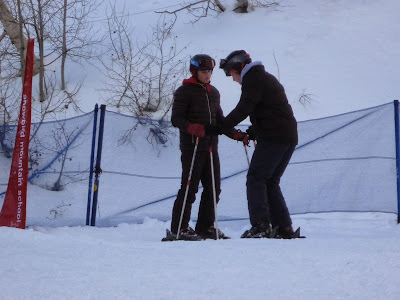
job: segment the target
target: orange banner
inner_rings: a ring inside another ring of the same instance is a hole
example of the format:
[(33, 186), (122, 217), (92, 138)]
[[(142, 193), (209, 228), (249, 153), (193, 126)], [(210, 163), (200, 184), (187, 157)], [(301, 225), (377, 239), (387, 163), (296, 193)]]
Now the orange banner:
[(0, 226), (4, 226), (25, 229), (26, 223), (26, 206), (27, 194), (28, 172), (28, 166), (29, 146), (31, 122), (31, 106), (32, 84), (33, 68), (34, 46), (34, 39), (28, 39), (26, 59), (26, 65), (21, 104), (12, 162), (7, 190), (6, 194), (0, 215)]

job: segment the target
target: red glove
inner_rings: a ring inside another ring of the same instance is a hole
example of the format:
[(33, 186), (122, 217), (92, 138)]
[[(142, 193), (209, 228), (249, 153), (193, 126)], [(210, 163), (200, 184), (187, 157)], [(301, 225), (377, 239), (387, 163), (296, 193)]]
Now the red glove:
[(203, 125), (199, 124), (197, 124), (189, 123), (186, 129), (187, 133), (191, 134), (197, 137), (201, 138), (205, 136), (205, 129)]
[(244, 145), (248, 146), (249, 144), (249, 138), (247, 134), (243, 132), (239, 131), (241, 130), (237, 130), (233, 133), (232, 137), (233, 139), (238, 141), (242, 141)]

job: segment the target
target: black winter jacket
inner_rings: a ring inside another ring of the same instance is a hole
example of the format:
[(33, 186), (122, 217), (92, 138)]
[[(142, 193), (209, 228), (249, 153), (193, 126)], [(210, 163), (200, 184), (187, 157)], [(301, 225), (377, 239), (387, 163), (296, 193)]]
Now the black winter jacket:
[(252, 66), (244, 75), (242, 81), (242, 92), (240, 100), (234, 110), (225, 118), (224, 127), (227, 128), (235, 126), (249, 116), (256, 138), (279, 143), (289, 143), (298, 144), (297, 123), (283, 87), (274, 76), (265, 71), (264, 66), (260, 64)]
[[(217, 89), (213, 86), (209, 84), (205, 85), (201, 84), (193, 77), (189, 79), (184, 80), (182, 85), (175, 91), (171, 119), (172, 125), (180, 129), (180, 146), (181, 150), (193, 150), (196, 141), (196, 137), (191, 135), (186, 132), (187, 125), (190, 123), (197, 123), (206, 126), (210, 125), (215, 126), (221, 126), (224, 118), (222, 110), (220, 106), (220, 95)], [(218, 144), (218, 135), (207, 135), (199, 140), (198, 151), (208, 151), (210, 146), (217, 150)]]

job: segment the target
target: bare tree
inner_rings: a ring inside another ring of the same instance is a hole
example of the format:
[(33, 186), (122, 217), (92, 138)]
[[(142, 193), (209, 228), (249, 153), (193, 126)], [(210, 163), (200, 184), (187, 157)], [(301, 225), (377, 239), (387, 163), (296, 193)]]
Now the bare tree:
[(41, 183), (35, 182), (45, 189), (55, 191), (61, 191), (65, 185), (83, 180), (87, 175), (78, 172), (68, 173), (67, 166), (68, 162), (74, 160), (70, 150), (78, 148), (82, 144), (76, 141), (72, 143), (78, 133), (79, 129), (80, 128), (68, 126), (65, 121), (56, 122), (47, 135), (35, 136), (31, 136), (31, 144), (29, 156), (29, 164), (32, 171), (36, 172), (41, 168), (43, 168), (41, 158), (42, 156), (57, 157), (58, 166), (52, 165), (53, 169), (49, 178), (53, 179), (55, 180), (46, 180)]
[(97, 9), (101, 2), (97, 1), (95, 4), (89, 0), (0, 0), (1, 9), (0, 19), (4, 25), (8, 36), (20, 53), (21, 65), (24, 65), (24, 41), (26, 44), (26, 37), (35, 37), (36, 41), (36, 47), (39, 53), (36, 64), (39, 71), (39, 99), (42, 103), (46, 97), (45, 92), (45, 72), (47, 67), (57, 60), (61, 59), (60, 84), (60, 90), (66, 90), (65, 67), (67, 58), (78, 63), (81, 59), (88, 60), (94, 57), (93, 50), (93, 46), (100, 42), (95, 38), (96, 34), (93, 29), (93, 23), (88, 19)]
[[(16, 83), (17, 76), (24, 72), (25, 61), (24, 44), (28, 38), (35, 38), (35, 52), (37, 56), (35, 65), (39, 75), (38, 88), (34, 87), (32, 98), (33, 102), (33, 117), (40, 122), (50, 118), (54, 118), (60, 113), (70, 108), (80, 111), (77, 95), (84, 80), (76, 80), (76, 84), (69, 84), (65, 76), (67, 61), (72, 61), (75, 65), (83, 60), (88, 61), (95, 56), (93, 50), (99, 40), (95, 39), (96, 33), (93, 29), (92, 22), (87, 21), (101, 2), (97, 1), (95, 5), (89, 0), (0, 0), (0, 6), (1, 10), (0, 21), (5, 30), (0, 36), (0, 74), (1, 82), (0, 93), (9, 95), (13, 91), (13, 97), (1, 97), (0, 112), (3, 117), (2, 121), (4, 125), (15, 122), (18, 109), (13, 109), (20, 98), (21, 88), (20, 82)], [(56, 61), (60, 62), (61, 69), (55, 69)], [(40, 107), (34, 104), (39, 99)], [(6, 91), (6, 80), (8, 83)]]
[(172, 101), (172, 95), (177, 83), (181, 78), (182, 73), (186, 69), (182, 52), (185, 48), (177, 49), (176, 44), (176, 37), (172, 36), (171, 28), (174, 21), (166, 21), (165, 17), (160, 18), (150, 39), (141, 45), (135, 44), (132, 40), (134, 30), (126, 17), (117, 17), (113, 14), (108, 17), (109, 37), (110, 44), (107, 50), (108, 56), (103, 56), (101, 60), (107, 74), (108, 79), (103, 90), (108, 93), (107, 103), (119, 109), (130, 112), (134, 116), (164, 119), (170, 109)]
[(18, 78), (20, 67), (19, 56), (15, 52), (15, 48), (7, 37), (7, 35), (2, 35), (0, 42), (0, 144), (2, 151), (6, 157), (11, 157), (12, 149), (11, 142), (13, 139), (10, 134), (12, 130), (8, 125), (16, 122), (16, 111), (18, 111), (19, 97), (15, 87), (17, 82), (20, 87), (20, 81)]
[[(12, 148), (11, 144), (12, 138), (8, 133), (12, 131), (8, 124), (16, 122), (15, 117), (14, 111), (18, 111), (18, 105), (19, 103), (15, 100), (17, 96), (16, 95), (15, 90), (12, 85), (13, 85), (12, 81), (8, 78), (0, 78), (0, 87), (1, 85), (0, 94), (0, 145), (2, 150), (6, 157), (10, 158), (12, 153)], [(1, 75), (1, 69), (0, 72)], [(8, 100), (11, 99), (11, 101)]]
[(82, 60), (88, 61), (96, 56), (93, 50), (95, 46), (99, 44), (102, 41), (96, 37), (97, 33), (94, 29), (93, 23), (88, 20), (89, 16), (97, 9), (101, 2), (94, 3), (90, 0), (62, 0), (62, 2), (58, 2), (58, 6), (60, 6), (61, 22), (53, 23), (53, 32), (58, 32), (61, 34), (52, 34), (50, 37), (50, 42), (58, 55), (61, 56), (61, 67), (60, 71), (61, 79), (61, 90), (66, 90), (65, 67), (67, 58), (68, 58), (75, 62), (79, 62)]
[(76, 133), (77, 129), (70, 131), (66, 131), (65, 124), (61, 122), (59, 127), (53, 131), (53, 135), (54, 145), (55, 151), (59, 151), (64, 148), (65, 149), (59, 158), (59, 161), (61, 165), (59, 170), (57, 179), (53, 185), (51, 189), (54, 191), (59, 191), (63, 189), (63, 186), (67, 184), (67, 182), (63, 182), (63, 177), (67, 176), (68, 180), (78, 181), (69, 175), (64, 174), (66, 161), (73, 158), (68, 156), (68, 151), (71, 149), (68, 146)]
[[(79, 106), (75, 102), (74, 100), (79, 92), (83, 82), (78, 83), (70, 93), (64, 93), (60, 90), (56, 88), (57, 82), (56, 77), (54, 73), (49, 73), (45, 75), (46, 81), (45, 88), (45, 99), (41, 104), (40, 111), (32, 110), (40, 117), (38, 123), (42, 123), (46, 119), (55, 119), (64, 111), (69, 108), (69, 105), (73, 105), (75, 110), (79, 110)], [(32, 138), (36, 133), (39, 127), (31, 133)]]
[(172, 107), (172, 95), (186, 70), (186, 66), (185, 61), (187, 57), (182, 53), (186, 48), (177, 49), (176, 42), (177, 36), (174, 36), (172, 32), (173, 21), (167, 21), (165, 16), (159, 19), (157, 25), (153, 28), (152, 43), (145, 50), (146, 59), (151, 62), (150, 67), (144, 74), (148, 87), (146, 91), (148, 95), (148, 99), (144, 108), (145, 111), (154, 112), (163, 111), (157, 118), (163, 120)]
[[(22, 22), (17, 20), (11, 12), (6, 3), (5, 0), (0, 0), (0, 21), (3, 25), (4, 29), (0, 41), (2, 40), (7, 34), (15, 48), (18, 52), (20, 57), (21, 65), (21, 72), (18, 74), (22, 77), (24, 73), (25, 63), (25, 56), (26, 52), (27, 40), (25, 36), (22, 31)], [(37, 74), (39, 71), (39, 60), (35, 55), (34, 60), (34, 74)], [(22, 16), (20, 5), (20, 1), (18, 1), (18, 12), (19, 20), (22, 20), (21, 16)]]
[[(135, 78), (139, 76), (148, 65), (143, 65), (142, 50), (148, 46), (148, 43), (137, 47), (136, 51), (131, 37), (134, 30), (126, 17), (117, 17), (115, 13), (107, 15), (108, 35), (106, 47), (104, 55), (100, 56), (100, 61), (106, 72), (107, 80), (104, 84), (106, 88), (102, 89), (107, 96), (106, 100), (108, 104), (119, 109), (131, 111), (136, 116), (140, 115), (140, 111), (138, 108), (140, 105), (140, 95), (135, 91), (136, 85)], [(115, 6), (112, 10), (115, 12)]]

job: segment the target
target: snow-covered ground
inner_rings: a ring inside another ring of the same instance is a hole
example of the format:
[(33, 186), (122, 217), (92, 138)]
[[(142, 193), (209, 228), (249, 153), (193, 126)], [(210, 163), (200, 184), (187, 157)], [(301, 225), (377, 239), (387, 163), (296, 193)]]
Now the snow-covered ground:
[[(400, 264), (400, 231), (396, 214), (370, 213), (355, 213), (306, 214), (293, 216), (294, 227), (300, 226), (307, 239), (289, 240), (245, 240), (238, 238), (249, 226), (248, 220), (220, 222), (219, 227), (233, 239), (220, 241), (182, 242), (160, 243), (170, 223), (148, 218), (140, 225), (129, 221), (129, 216), (114, 227), (51, 226), (47, 215), (43, 214), (43, 222), (29, 223), (26, 230), (0, 227), (0, 299), (242, 299), (398, 299), (400, 294), (400, 282), (398, 275)], [(236, 49), (245, 49), (257, 60), (263, 61), (269, 70), (278, 77), (278, 72), (273, 53), (278, 61), (280, 78), (285, 87), (298, 120), (317, 118), (389, 102), (399, 97), (399, 89), (395, 79), (400, 77), (398, 12), (400, 8), (400, 2), (379, 0), (333, 1), (329, 0), (295, 1), (285, 0), (286, 6), (277, 12), (259, 10), (248, 15), (238, 15), (228, 12), (214, 19), (205, 19), (191, 26), (179, 20), (176, 29), (183, 45), (191, 42), (188, 50), (189, 54), (204, 52), (214, 56), (217, 61)], [(157, 18), (150, 13), (134, 14), (167, 6), (164, 0), (131, 0), (126, 6), (139, 30)], [(241, 88), (217, 69), (211, 82), (221, 91), (223, 111), (227, 113), (236, 105)], [(36, 186), (29, 186), (28, 196), (45, 206), (48, 198), (67, 199), (79, 196), (80, 190), (70, 186), (63, 192), (48, 192)], [(82, 95), (88, 112), (98, 100), (94, 89), (99, 83), (98, 78), (87, 76), (87, 86)], [(304, 89), (315, 96), (312, 102), (304, 107), (295, 100)], [(102, 180), (101, 185), (102, 197), (113, 198), (111, 192), (118, 186), (106, 186), (113, 181)], [(9, 160), (0, 157), (0, 184), (9, 172)], [(175, 152), (168, 175), (180, 174), (179, 154)], [(79, 211), (80, 215), (66, 212), (62, 223), (70, 218), (84, 222), (85, 211)], [(224, 201), (237, 198), (227, 183), (223, 188)], [(131, 197), (115, 200), (117, 204), (129, 200), (128, 207), (133, 205)], [(156, 187), (151, 191), (155, 197), (165, 195)], [(147, 158), (134, 157), (145, 165)], [(182, 1), (168, 0), (168, 6)], [(161, 156), (171, 153), (168, 147)], [(41, 209), (48, 214), (50, 206)], [(228, 0), (228, 7), (235, 1)]]
[(346, 214), (308, 215), (294, 217), (294, 223), (302, 227), (308, 238), (296, 240), (240, 239), (240, 235), (248, 226), (248, 221), (221, 222), (220, 226), (232, 239), (219, 241), (209, 240), (197, 242), (159, 242), (169, 224), (148, 218), (143, 224), (123, 224), (110, 228), (76, 227), (64, 227), (54, 228), (34, 226), (26, 230), (0, 228), (1, 253), (0, 258), (2, 299), (398, 299), (400, 292), (398, 273), (400, 266), (400, 231), (393, 215), (368, 213), (364, 214)]

